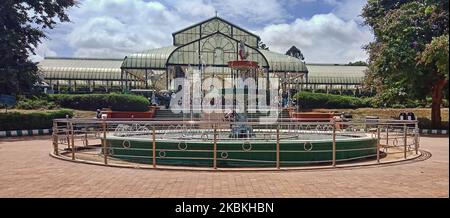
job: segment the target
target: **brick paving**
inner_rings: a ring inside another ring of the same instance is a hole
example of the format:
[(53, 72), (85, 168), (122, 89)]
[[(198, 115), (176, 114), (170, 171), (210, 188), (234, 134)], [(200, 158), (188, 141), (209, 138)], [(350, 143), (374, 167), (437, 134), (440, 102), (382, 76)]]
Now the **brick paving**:
[(60, 160), (50, 157), (51, 143), (50, 136), (28, 137), (0, 139), (0, 197), (233, 197), (384, 197), (449, 197), (449, 144), (448, 137), (421, 137), (421, 149), (431, 152), (432, 157), (426, 160), (391, 165), (368, 167), (326, 170), (275, 172), (204, 172), (182, 171), (167, 171), (117, 168), (75, 163)]

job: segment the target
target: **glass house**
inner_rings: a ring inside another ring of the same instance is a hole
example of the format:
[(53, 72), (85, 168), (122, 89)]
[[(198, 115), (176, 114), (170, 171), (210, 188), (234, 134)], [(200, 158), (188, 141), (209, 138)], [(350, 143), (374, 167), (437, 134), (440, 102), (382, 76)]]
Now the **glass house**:
[(139, 81), (137, 86), (148, 88), (150, 87), (157, 90), (172, 90), (176, 88), (171, 86), (172, 80), (178, 77), (182, 77), (187, 70), (192, 69), (199, 69), (202, 73), (202, 79), (213, 77), (224, 81), (233, 74), (232, 69), (228, 65), (228, 61), (234, 61), (239, 59), (239, 43), (243, 42), (248, 53), (247, 60), (258, 62), (257, 78), (278, 78), (283, 89), (297, 89), (307, 76), (308, 71), (306, 65), (300, 59), (259, 48), (260, 37), (219, 17), (214, 17), (176, 32), (172, 34), (173, 41), (173, 45), (161, 48), (152, 49), (127, 55), (124, 60), (121, 66), (121, 77), (123, 90), (129, 90), (132, 85)]

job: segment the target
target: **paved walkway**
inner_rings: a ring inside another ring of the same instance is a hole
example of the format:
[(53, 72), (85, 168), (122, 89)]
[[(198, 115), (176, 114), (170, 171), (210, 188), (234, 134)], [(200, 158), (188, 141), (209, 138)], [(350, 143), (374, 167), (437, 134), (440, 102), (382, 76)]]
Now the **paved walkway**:
[(312, 171), (268, 172), (217, 172), (163, 171), (117, 168), (99, 166), (75, 163), (59, 160), (49, 156), (51, 145), (50, 137), (46, 136), (42, 137), (31, 137), (0, 139), (0, 197), (445, 197), (449, 198), (449, 146), (448, 137), (421, 137), (422, 148), (432, 153), (432, 157), (424, 161), (416, 161), (411, 163), (359, 168)]

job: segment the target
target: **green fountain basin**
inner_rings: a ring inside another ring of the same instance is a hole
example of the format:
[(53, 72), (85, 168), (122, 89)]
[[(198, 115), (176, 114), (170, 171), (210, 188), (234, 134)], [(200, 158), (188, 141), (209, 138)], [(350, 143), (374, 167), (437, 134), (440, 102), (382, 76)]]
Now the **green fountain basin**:
[[(218, 167), (274, 167), (276, 164), (276, 151), (277, 143), (275, 137), (266, 139), (259, 137), (260, 138), (240, 139), (233, 139), (219, 138), (217, 141), (217, 149), (216, 154)], [(156, 165), (213, 167), (213, 159), (214, 141), (212, 136), (203, 138), (199, 137), (183, 138), (162, 138), (160, 136), (155, 139), (155, 148)], [(330, 163), (333, 158), (333, 142), (331, 133), (315, 134), (317, 133), (303, 134), (297, 136), (284, 133), (279, 142), (280, 156), (280, 166), (294, 166), (317, 165)], [(146, 135), (130, 136), (121, 136), (107, 135), (107, 141), (110, 157), (130, 162), (151, 164), (153, 160), (153, 144), (152, 135), (148, 134)], [(341, 135), (336, 138), (336, 161), (346, 161), (362, 159), (376, 156), (377, 143), (377, 139), (365, 134), (357, 136), (353, 135)]]

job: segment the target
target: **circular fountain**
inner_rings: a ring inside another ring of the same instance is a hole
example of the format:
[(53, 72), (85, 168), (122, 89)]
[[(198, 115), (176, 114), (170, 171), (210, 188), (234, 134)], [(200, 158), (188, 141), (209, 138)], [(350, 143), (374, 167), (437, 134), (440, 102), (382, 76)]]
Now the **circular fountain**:
[[(333, 161), (345, 161), (373, 157), (377, 154), (377, 138), (362, 132), (351, 131), (347, 132), (342, 130), (343, 126), (329, 119), (311, 122), (290, 119), (286, 121), (270, 123), (250, 122), (248, 116), (248, 95), (244, 95), (244, 110), (237, 110), (236, 99), (237, 87), (234, 81), (232, 85), (233, 101), (233, 108), (219, 121), (169, 121), (162, 123), (146, 123), (123, 124), (117, 125), (114, 133), (107, 136), (108, 152), (109, 157), (131, 162), (146, 163), (156, 163), (160, 165), (193, 166), (244, 167), (300, 166), (305, 165), (329, 163)], [(257, 76), (258, 62), (246, 60), (248, 55), (245, 51), (245, 46), (241, 42), (239, 52), (240, 60), (231, 61), (227, 63), (232, 72), (233, 81)], [(241, 93), (247, 93), (245, 85)]]
[(333, 159), (333, 140), (336, 147), (336, 161), (345, 161), (373, 157), (377, 152), (377, 139), (371, 135), (364, 132), (342, 132), (333, 135), (333, 124), (327, 123), (280, 123), (273, 125), (263, 125), (248, 122), (236, 124), (241, 127), (251, 128), (251, 136), (247, 135), (236, 137), (235, 129), (223, 124), (215, 124), (209, 128), (196, 128), (202, 122), (160, 126), (154, 132), (149, 130), (153, 127), (142, 125), (138, 125), (126, 127), (120, 126), (118, 131), (107, 136), (108, 150), (110, 157), (132, 162), (145, 163), (152, 163), (153, 159), (152, 155), (154, 147), (158, 165), (201, 166), (213, 166), (214, 150), (217, 154), (217, 167), (255, 167), (262, 166), (273, 167), (277, 160), (277, 148), (279, 153), (279, 162), (281, 166), (299, 166), (326, 163), (330, 163)]

